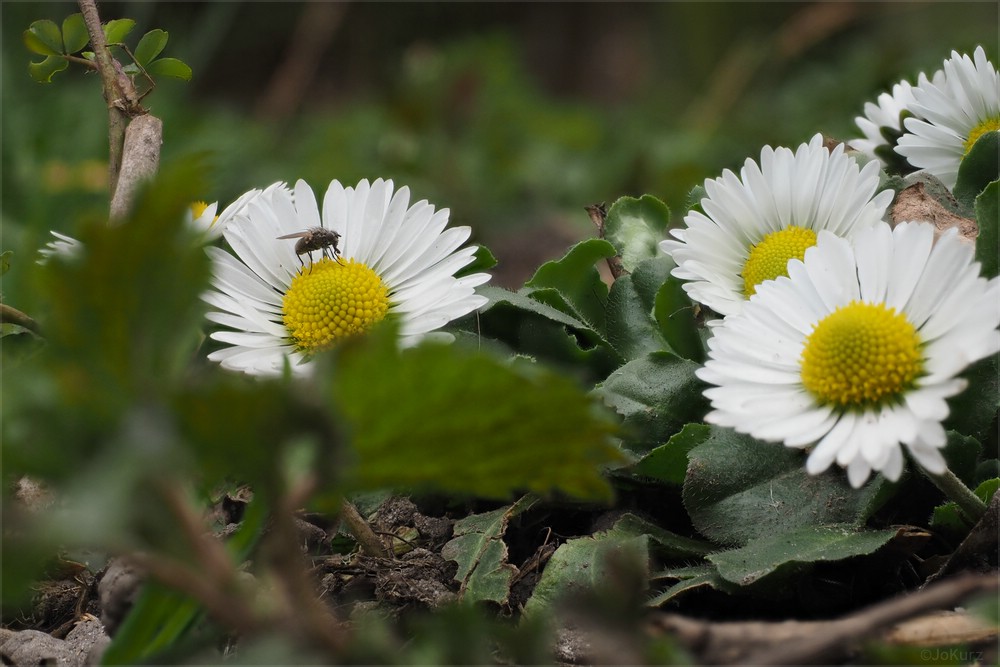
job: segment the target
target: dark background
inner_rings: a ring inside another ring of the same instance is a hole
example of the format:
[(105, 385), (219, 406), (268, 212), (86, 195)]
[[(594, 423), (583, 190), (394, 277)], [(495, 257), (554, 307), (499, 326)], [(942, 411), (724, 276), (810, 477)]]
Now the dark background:
[[(796, 146), (818, 131), (844, 140), (859, 135), (853, 121), (865, 104), (899, 80), (938, 69), (953, 48), (970, 54), (981, 43), (995, 64), (998, 50), (998, 3), (713, 3), (493, 3), (107, 2), (99, 5), (103, 21), (129, 16), (139, 23), (127, 40), (133, 46), (144, 31), (158, 26), (171, 34), (164, 55), (182, 58), (195, 69), (192, 82), (162, 81), (146, 105), (165, 122), (164, 160), (207, 155), (213, 174), (204, 198), (224, 205), (248, 188), (303, 178), (321, 192), (333, 177), (345, 183), (382, 176), (410, 186), (414, 196), (451, 209), (453, 223), (471, 225), (500, 258), (497, 282), (515, 287), (540, 263), (592, 231), (583, 206), (625, 195), (654, 194), (667, 201), (680, 224), (691, 187), (758, 154), (764, 144)], [(5, 297), (18, 296), (20, 273), (53, 228), (70, 234), (83, 216), (99, 214), (105, 204), (106, 117), (96, 78), (72, 67), (45, 86), (27, 76), (28, 53), (19, 36), (35, 18), (61, 19), (79, 9), (74, 3), (2, 3), (2, 247), (16, 251), (14, 268), (2, 285)]]

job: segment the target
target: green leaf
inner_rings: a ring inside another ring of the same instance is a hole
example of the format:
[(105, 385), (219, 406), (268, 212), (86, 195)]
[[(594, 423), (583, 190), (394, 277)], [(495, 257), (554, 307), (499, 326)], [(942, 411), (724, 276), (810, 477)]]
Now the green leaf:
[(22, 35), (24, 42), (28, 49), (38, 54), (48, 56), (60, 55), (64, 53), (62, 36), (59, 27), (53, 22), (49, 20), (36, 20), (30, 24), (29, 28)]
[(644, 195), (640, 198), (624, 197), (617, 200), (609, 210), (605, 224), (605, 236), (614, 246), (621, 257), (623, 267), (631, 272), (644, 260), (655, 257), (660, 254), (658, 244), (663, 238), (670, 220), (670, 210), (662, 201), (650, 195)]
[(103, 25), (106, 41), (109, 45), (123, 43), (125, 38), (135, 26), (135, 21), (131, 19), (114, 19)]
[(654, 316), (660, 328), (661, 335), (672, 350), (679, 355), (697, 363), (703, 363), (705, 359), (705, 349), (699, 331), (695, 306), (684, 291), (680, 280), (668, 275), (655, 296)]
[(454, 538), (441, 549), (442, 558), (454, 561), (459, 565), (454, 580), (460, 583), (459, 598), (467, 602), (491, 601), (501, 605), (507, 604), (512, 580), (518, 569), (508, 562), (508, 550), (503, 538), (510, 519), (525, 511), (537, 502), (537, 498), (525, 495), (515, 504), (486, 513), (470, 515), (454, 524)]
[(0, 325), (0, 357), (4, 368), (11, 370), (21, 363), (30, 359), (43, 348), (45, 340), (29, 329), (17, 324), (6, 322)]
[(561, 599), (569, 595), (602, 588), (615, 579), (615, 573), (626, 564), (645, 573), (643, 580), (648, 579), (649, 561), (649, 537), (645, 535), (631, 535), (616, 528), (590, 536), (568, 540), (553, 553), (524, 609), (524, 615), (529, 617), (551, 607)]
[[(950, 501), (936, 507), (933, 511), (930, 523), (931, 527), (960, 535), (965, 534), (973, 524), (960, 510), (955, 502)], [(974, 490), (975, 495), (981, 500), (988, 505), (1000, 485), (1000, 477), (986, 480), (977, 486)]]
[(967, 389), (949, 401), (951, 413), (944, 423), (944, 428), (974, 437), (982, 442), (989, 442), (996, 437), (995, 421), (997, 416), (1000, 399), (1000, 356), (994, 355), (976, 362), (960, 375), (969, 382)]
[(598, 262), (615, 255), (615, 251), (611, 243), (598, 239), (588, 239), (572, 247), (562, 259), (544, 263), (525, 285), (528, 295), (537, 298), (533, 291), (549, 287), (559, 293), (561, 303), (547, 300), (549, 304), (585, 322), (591, 328), (599, 332), (604, 332), (605, 308), (608, 296), (608, 289), (594, 265)]
[(66, 54), (74, 54), (82, 50), (89, 42), (89, 35), (83, 18), (81, 13), (75, 13), (64, 19), (62, 26), (62, 34)]
[(13, 254), (13, 251), (8, 250), (0, 253), (0, 276), (5, 275), (10, 268), (10, 261)]
[(942, 452), (948, 465), (949, 470), (955, 474), (964, 484), (971, 485), (974, 479), (977, 466), (982, 450), (982, 444), (975, 438), (963, 435), (950, 429), (947, 433), (947, 443)]
[(520, 292), (512, 292), (503, 288), (492, 286), (486, 286), (479, 289), (478, 293), (489, 298), (489, 303), (483, 307), (483, 313), (487, 313), (497, 305), (507, 304), (518, 310), (535, 314), (552, 321), (578, 330), (592, 330), (588, 324), (577, 318), (547, 304), (539, 302)]
[(39, 63), (32, 62), (28, 64), (29, 73), (34, 80), (40, 83), (50, 83), (52, 78), (55, 74), (68, 68), (68, 61), (59, 56), (49, 56)]
[(1000, 273), (998, 265), (1000, 258), (1000, 210), (997, 203), (1000, 198), (1000, 181), (992, 181), (975, 200), (975, 213), (979, 234), (976, 240), (976, 258), (982, 265), (982, 274), (989, 279)]
[(192, 70), (187, 64), (180, 60), (175, 58), (163, 58), (154, 61), (145, 66), (146, 72), (152, 76), (164, 76), (189, 81), (192, 77)]
[(612, 493), (600, 467), (622, 459), (622, 454), (611, 442), (613, 420), (572, 382), (538, 367), (514, 367), (477, 351), (431, 343), (400, 351), (387, 326), (381, 331), (340, 346), (336, 351), (337, 368), (329, 373), (330, 391), (347, 430), (355, 459), (345, 479), (351, 491), (390, 487), (417, 487), (503, 499), (516, 491), (549, 492), (556, 489), (575, 497), (607, 501)]
[(456, 272), (456, 277), (461, 277), (476, 273), (487, 271), (495, 266), (498, 263), (495, 257), (487, 247), (483, 245), (479, 245), (476, 250), (473, 262)]
[(168, 40), (168, 33), (160, 29), (153, 29), (146, 33), (140, 40), (133, 53), (136, 61), (139, 65), (144, 67), (155, 59), (165, 46)]
[(852, 525), (814, 525), (804, 524), (793, 530), (763, 534), (740, 548), (715, 553), (708, 556), (709, 561), (715, 564), (721, 577), (740, 586), (750, 585), (773, 573), (784, 566), (789, 567), (796, 564), (835, 561), (858, 556), (871, 554), (889, 542), (897, 533), (896, 529), (857, 532)]
[(662, 257), (643, 261), (632, 274), (619, 277), (612, 286), (607, 303), (607, 338), (623, 359), (631, 360), (669, 347), (654, 317), (654, 310), (656, 294), (673, 265), (669, 258)]
[(743, 545), (766, 536), (778, 537), (806, 526), (840, 524), (859, 528), (884, 499), (878, 493), (886, 481), (880, 476), (859, 490), (851, 489), (843, 471), (836, 467), (813, 477), (804, 470), (805, 456), (802, 451), (773, 443), (766, 443), (725, 428), (712, 427), (710, 437), (689, 452), (689, 464), (683, 490), (683, 500), (694, 525), (700, 533), (721, 544)]
[(625, 535), (649, 537), (658, 556), (668, 559), (689, 559), (703, 556), (712, 550), (712, 545), (706, 542), (678, 535), (642, 518), (630, 513), (625, 513), (614, 525), (613, 530)]
[(959, 168), (956, 183), (953, 192), (956, 199), (968, 209), (972, 208), (978, 195), (992, 182), (1000, 179), (1000, 131), (995, 130), (986, 133), (981, 136), (963, 158)]
[(709, 405), (702, 395), (704, 385), (694, 374), (699, 365), (667, 352), (656, 352), (629, 362), (611, 374), (597, 391), (598, 395), (624, 418), (624, 436), (626, 445), (636, 452), (646, 452), (665, 442), (687, 423), (701, 421)]
[(660, 607), (673, 600), (684, 592), (705, 586), (728, 593), (735, 592), (736, 586), (722, 578), (713, 564), (705, 564), (696, 566), (673, 568), (653, 574), (653, 579), (679, 579), (677, 583), (652, 598), (645, 604), (649, 607)]
[(650, 478), (680, 486), (684, 483), (688, 464), (688, 454), (690, 450), (706, 441), (711, 433), (711, 428), (704, 424), (687, 424), (681, 431), (672, 436), (666, 444), (653, 449), (635, 464), (628, 469), (631, 474)]

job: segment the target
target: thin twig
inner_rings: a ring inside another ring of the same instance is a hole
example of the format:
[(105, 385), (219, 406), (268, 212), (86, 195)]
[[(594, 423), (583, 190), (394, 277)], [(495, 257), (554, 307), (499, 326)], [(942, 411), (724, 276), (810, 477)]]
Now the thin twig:
[(389, 559), (390, 555), (382, 542), (351, 502), (344, 497), (341, 501), (341, 515), (349, 531), (367, 555)]
[(0, 323), (5, 324), (9, 323), (18, 325), (38, 335), (41, 335), (39, 326), (35, 320), (28, 315), (17, 309), (5, 304), (0, 304)]

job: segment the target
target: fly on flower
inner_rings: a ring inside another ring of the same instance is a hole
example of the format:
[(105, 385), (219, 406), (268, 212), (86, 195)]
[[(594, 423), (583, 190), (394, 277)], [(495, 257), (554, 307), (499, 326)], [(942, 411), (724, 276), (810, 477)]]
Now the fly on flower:
[[(276, 237), (280, 240), (296, 238), (298, 239), (294, 247), (295, 252), (304, 269), (304, 263), (301, 256), (321, 249), (324, 257), (340, 261), (339, 257), (340, 253), (338, 245), (340, 236), (337, 232), (323, 227), (312, 227), (306, 230)], [(312, 268), (312, 258), (310, 254), (310, 268)]]

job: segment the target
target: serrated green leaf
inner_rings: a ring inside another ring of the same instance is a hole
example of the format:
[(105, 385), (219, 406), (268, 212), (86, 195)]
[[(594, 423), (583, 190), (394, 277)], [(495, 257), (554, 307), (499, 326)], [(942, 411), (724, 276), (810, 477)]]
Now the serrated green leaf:
[(667, 352), (656, 352), (630, 362), (613, 372), (595, 392), (624, 418), (623, 436), (628, 447), (635, 452), (647, 452), (665, 442), (686, 424), (702, 420), (709, 406), (702, 394), (705, 385), (694, 375), (699, 365)]
[(557, 323), (574, 328), (582, 330), (590, 328), (586, 323), (562, 311), (535, 300), (520, 292), (512, 292), (503, 288), (492, 286), (486, 286), (477, 291), (489, 299), (488, 304), (482, 308), (485, 313), (497, 305), (505, 304), (522, 311), (535, 314)]
[(164, 76), (179, 79), (186, 81), (190, 81), (192, 77), (192, 70), (187, 64), (180, 60), (175, 58), (162, 58), (152, 62), (145, 66), (146, 71), (152, 76)]
[(87, 46), (90, 38), (83, 18), (81, 13), (75, 13), (64, 19), (62, 26), (62, 35), (66, 54), (74, 54), (80, 51)]
[(744, 587), (752, 584), (773, 573), (783, 566), (819, 562), (835, 561), (858, 556), (871, 554), (889, 542), (897, 533), (896, 529), (873, 531), (858, 531), (850, 524), (837, 525), (803, 525), (793, 530), (773, 533), (764, 533), (740, 548), (714, 553), (707, 557), (715, 565), (721, 578)]
[(107, 22), (103, 27), (106, 41), (109, 45), (122, 43), (127, 35), (131, 32), (135, 25), (135, 21), (131, 19), (115, 19)]
[(690, 451), (688, 469), (683, 488), (683, 500), (694, 525), (700, 533), (720, 544), (743, 545), (766, 536), (780, 536), (807, 526), (838, 524), (859, 528), (885, 498), (878, 494), (886, 480), (880, 476), (860, 489), (851, 489), (841, 469), (835, 468), (813, 477), (804, 470), (805, 457), (802, 451), (773, 443), (766, 443), (722, 427), (712, 427), (710, 437)]
[(49, 56), (39, 63), (32, 62), (28, 64), (29, 73), (34, 80), (40, 83), (50, 83), (55, 74), (68, 68), (68, 62), (60, 56)]
[(33, 21), (27, 30), (22, 34), (24, 42), (28, 49), (41, 55), (52, 56), (63, 54), (63, 41), (60, 29), (54, 22), (46, 19)]
[(153, 61), (164, 48), (168, 40), (168, 33), (160, 29), (154, 29), (147, 32), (140, 40), (133, 52), (136, 62), (140, 65), (144, 67)]
[(510, 520), (532, 506), (538, 500), (531, 496), (525, 496), (515, 504), (486, 513), (471, 515), (455, 523), (453, 531), (454, 537), (441, 550), (442, 557), (459, 564), (454, 580), (460, 583), (459, 598), (467, 602), (491, 601), (504, 606), (509, 598), (511, 582), (518, 569), (508, 562), (508, 550), (503, 538)]
[(663, 481), (671, 484), (682, 485), (685, 479), (688, 465), (688, 452), (708, 439), (711, 433), (711, 428), (704, 424), (687, 424), (681, 431), (672, 436), (666, 444), (653, 449), (627, 470), (632, 474)]
[(997, 181), (1000, 176), (1000, 131), (995, 130), (986, 133), (981, 136), (963, 158), (959, 168), (953, 195), (965, 208), (972, 209), (979, 194), (992, 182)]
[(11, 258), (14, 252), (9, 250), (0, 254), (0, 276), (6, 274), (10, 267)]
[[(331, 372), (329, 393), (342, 416), (356, 460), (344, 479), (352, 491), (389, 487), (424, 488), (503, 499), (518, 490), (547, 493), (557, 489), (574, 497), (608, 500), (612, 492), (600, 468), (623, 458), (609, 439), (615, 427), (609, 415), (603, 411), (571, 381), (540, 368), (515, 367), (476, 351), (431, 342), (399, 352), (394, 337), (382, 332), (340, 346), (336, 351), (336, 372)], [(406, 400), (400, 400), (400, 392), (406, 392)]]
[(540, 267), (532, 278), (524, 284), (529, 297), (537, 290), (550, 288), (558, 292), (565, 305), (561, 307), (554, 303), (550, 304), (586, 323), (591, 328), (599, 332), (604, 332), (605, 307), (608, 297), (608, 288), (595, 267), (596, 262), (615, 256), (615, 249), (611, 244), (601, 239), (588, 239), (572, 247), (563, 258), (547, 262)]
[(697, 363), (704, 363), (706, 353), (697, 322), (696, 307), (684, 291), (680, 280), (668, 275), (656, 295), (654, 309), (654, 317), (660, 328), (660, 332), (670, 349), (679, 355)]
[(649, 559), (649, 537), (645, 535), (632, 535), (615, 529), (596, 533), (591, 536), (568, 540), (553, 553), (524, 609), (525, 616), (530, 616), (550, 608), (561, 599), (568, 595), (596, 589), (606, 586), (614, 571), (622, 563), (628, 563), (645, 572), (648, 579)]
[(624, 197), (617, 200), (609, 210), (605, 224), (605, 236), (614, 246), (621, 257), (623, 267), (631, 272), (643, 261), (660, 255), (658, 245), (663, 238), (670, 220), (670, 210), (663, 202), (651, 195), (644, 195), (640, 198)]
[(976, 242), (976, 258), (982, 265), (982, 274), (989, 279), (1000, 273), (1000, 224), (1000, 207), (998, 203), (1000, 199), (1000, 181), (994, 181), (985, 187), (976, 199), (975, 204), (976, 220), (979, 232)]
[(661, 334), (659, 325), (654, 318), (654, 311), (656, 294), (674, 264), (669, 258), (660, 257), (641, 262), (632, 274), (619, 277), (612, 286), (608, 299), (606, 323), (608, 340), (624, 360), (632, 360), (653, 352), (669, 349), (669, 345)]
[(727, 581), (720, 576), (715, 565), (710, 563), (703, 565), (668, 569), (654, 574), (653, 579), (678, 579), (677, 583), (647, 601), (646, 606), (651, 607), (660, 607), (673, 600), (684, 592), (705, 586), (725, 592), (733, 592), (736, 588), (732, 583)]

